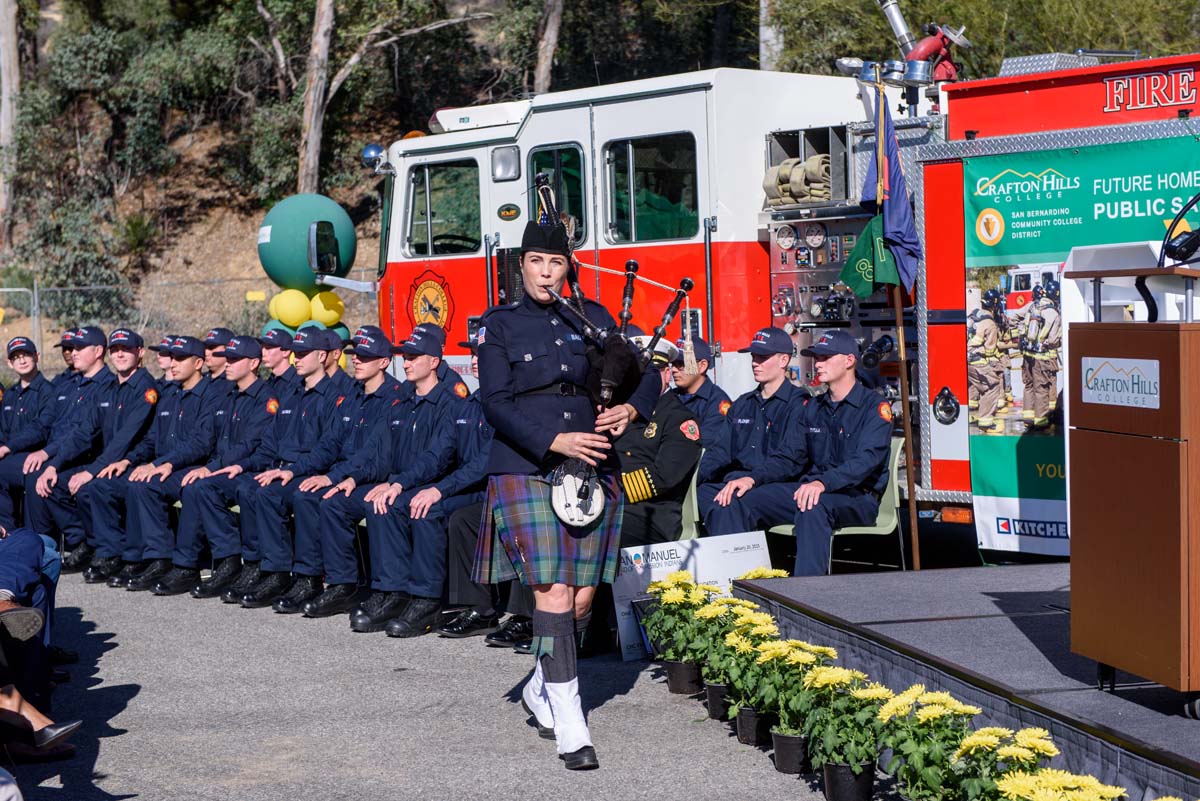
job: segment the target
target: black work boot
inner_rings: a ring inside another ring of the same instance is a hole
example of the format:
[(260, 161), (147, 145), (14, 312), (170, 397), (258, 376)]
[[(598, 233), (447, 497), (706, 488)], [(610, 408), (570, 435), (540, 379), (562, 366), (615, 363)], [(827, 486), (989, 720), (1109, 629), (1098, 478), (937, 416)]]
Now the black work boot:
[(442, 607), (440, 599), (413, 597), (409, 602), (400, 616), (386, 623), (385, 631), (389, 637), (408, 638), (421, 636), (430, 632), (438, 621), (438, 617)]
[(171, 570), (172, 564), (170, 559), (153, 559), (147, 561), (144, 569), (128, 582), (127, 589), (131, 591), (144, 591), (149, 590)]
[(189, 591), (197, 585), (200, 579), (199, 570), (195, 568), (190, 568), (175, 566), (151, 588), (154, 595), (163, 596), (179, 595)]
[(295, 614), (301, 612), (303, 605), (321, 594), (323, 587), (322, 579), (316, 576), (298, 575), (288, 593), (274, 602), (272, 607), (276, 613), (285, 614)]
[(243, 567), (240, 556), (229, 556), (217, 561), (209, 578), (200, 582), (191, 589), (190, 593), (193, 598), (204, 599), (218, 597), (226, 590), (240, 577)]
[(302, 610), (305, 617), (314, 618), (322, 618), (349, 611), (354, 607), (358, 594), (358, 587), (354, 584), (336, 584), (329, 586), (317, 597), (308, 601), (302, 605)]
[(260, 581), (246, 594), (241, 598), (241, 605), (245, 608), (262, 608), (270, 606), (277, 600), (284, 596), (292, 586), (293, 580), (291, 573), (284, 572), (263, 573)]
[(104, 557), (94, 556), (89, 566), (83, 570), (82, 575), (84, 582), (90, 584), (106, 583), (110, 576), (121, 569), (122, 561), (119, 557)]
[(361, 632), (376, 632), (384, 630), (388, 622), (400, 616), (409, 601), (408, 593), (396, 592), (375, 592), (367, 601), (361, 610), (356, 610), (351, 617), (351, 626), (354, 631)]
[(241, 571), (236, 580), (221, 594), (221, 599), (224, 603), (235, 604), (240, 604), (242, 597), (251, 591), (262, 578), (259, 562), (246, 562), (241, 566)]
[(106, 583), (108, 587), (116, 589), (126, 589), (129, 582), (145, 569), (145, 563), (138, 561), (136, 562), (126, 562), (119, 571), (110, 576)]

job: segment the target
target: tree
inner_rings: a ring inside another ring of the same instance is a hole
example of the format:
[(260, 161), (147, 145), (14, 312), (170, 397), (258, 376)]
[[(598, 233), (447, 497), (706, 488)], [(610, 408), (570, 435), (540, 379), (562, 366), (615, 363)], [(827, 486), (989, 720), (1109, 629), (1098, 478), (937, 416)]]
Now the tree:
[(12, 149), (15, 142), (17, 107), (17, 99), (20, 89), (20, 64), (18, 44), (18, 6), (16, 0), (0, 0), (0, 253), (8, 248), (12, 225), (11, 216), (13, 196), (11, 176), (12, 168)]
[(551, 84), (551, 73), (557, 48), (560, 28), (562, 21), (564, 4), (563, 0), (546, 0), (539, 39), (534, 80), (534, 93), (543, 93), (549, 91)]

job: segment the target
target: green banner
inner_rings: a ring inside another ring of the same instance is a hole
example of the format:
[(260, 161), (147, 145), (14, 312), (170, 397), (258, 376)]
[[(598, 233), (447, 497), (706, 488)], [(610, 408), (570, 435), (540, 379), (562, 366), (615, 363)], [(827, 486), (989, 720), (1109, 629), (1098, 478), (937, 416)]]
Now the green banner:
[(1048, 500), (1065, 500), (1066, 496), (1064, 439), (1060, 436), (1000, 436), (975, 435), (970, 438), (970, 456), (972, 468), (972, 492), (978, 495)]
[[(1073, 246), (1162, 239), (1172, 218), (1200, 188), (1200, 141), (1193, 136), (964, 159), (967, 267), (982, 267), (1064, 261)], [(1200, 227), (1200, 210), (1190, 215), (1190, 226)]]

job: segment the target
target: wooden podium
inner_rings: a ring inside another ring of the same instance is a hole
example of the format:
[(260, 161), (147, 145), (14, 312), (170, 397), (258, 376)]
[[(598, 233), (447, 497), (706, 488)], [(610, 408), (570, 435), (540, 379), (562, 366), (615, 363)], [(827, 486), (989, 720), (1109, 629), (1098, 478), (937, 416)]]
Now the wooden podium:
[[(1069, 473), (1071, 537), (1071, 649), (1099, 662), (1099, 682), (1113, 687), (1116, 668), (1190, 694), (1200, 689), (1200, 322), (1098, 322), (1070, 324), (1068, 339)], [(1152, 273), (1194, 280), (1200, 272), (1186, 268), (1166, 268)], [(1105, 278), (1146, 273), (1132, 270), (1125, 273), (1067, 273), (1064, 278)], [(1200, 706), (1197, 696), (1188, 695), (1188, 708)]]

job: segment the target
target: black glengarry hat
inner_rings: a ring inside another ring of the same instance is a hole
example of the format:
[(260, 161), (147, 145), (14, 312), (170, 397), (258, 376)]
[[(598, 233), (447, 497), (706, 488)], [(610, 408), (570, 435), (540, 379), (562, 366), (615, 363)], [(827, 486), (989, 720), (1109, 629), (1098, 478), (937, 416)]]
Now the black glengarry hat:
[(527, 223), (523, 236), (521, 246), (521, 253), (535, 252), (555, 255), (568, 256), (568, 245), (566, 231), (564, 225), (544, 226), (532, 220)]

